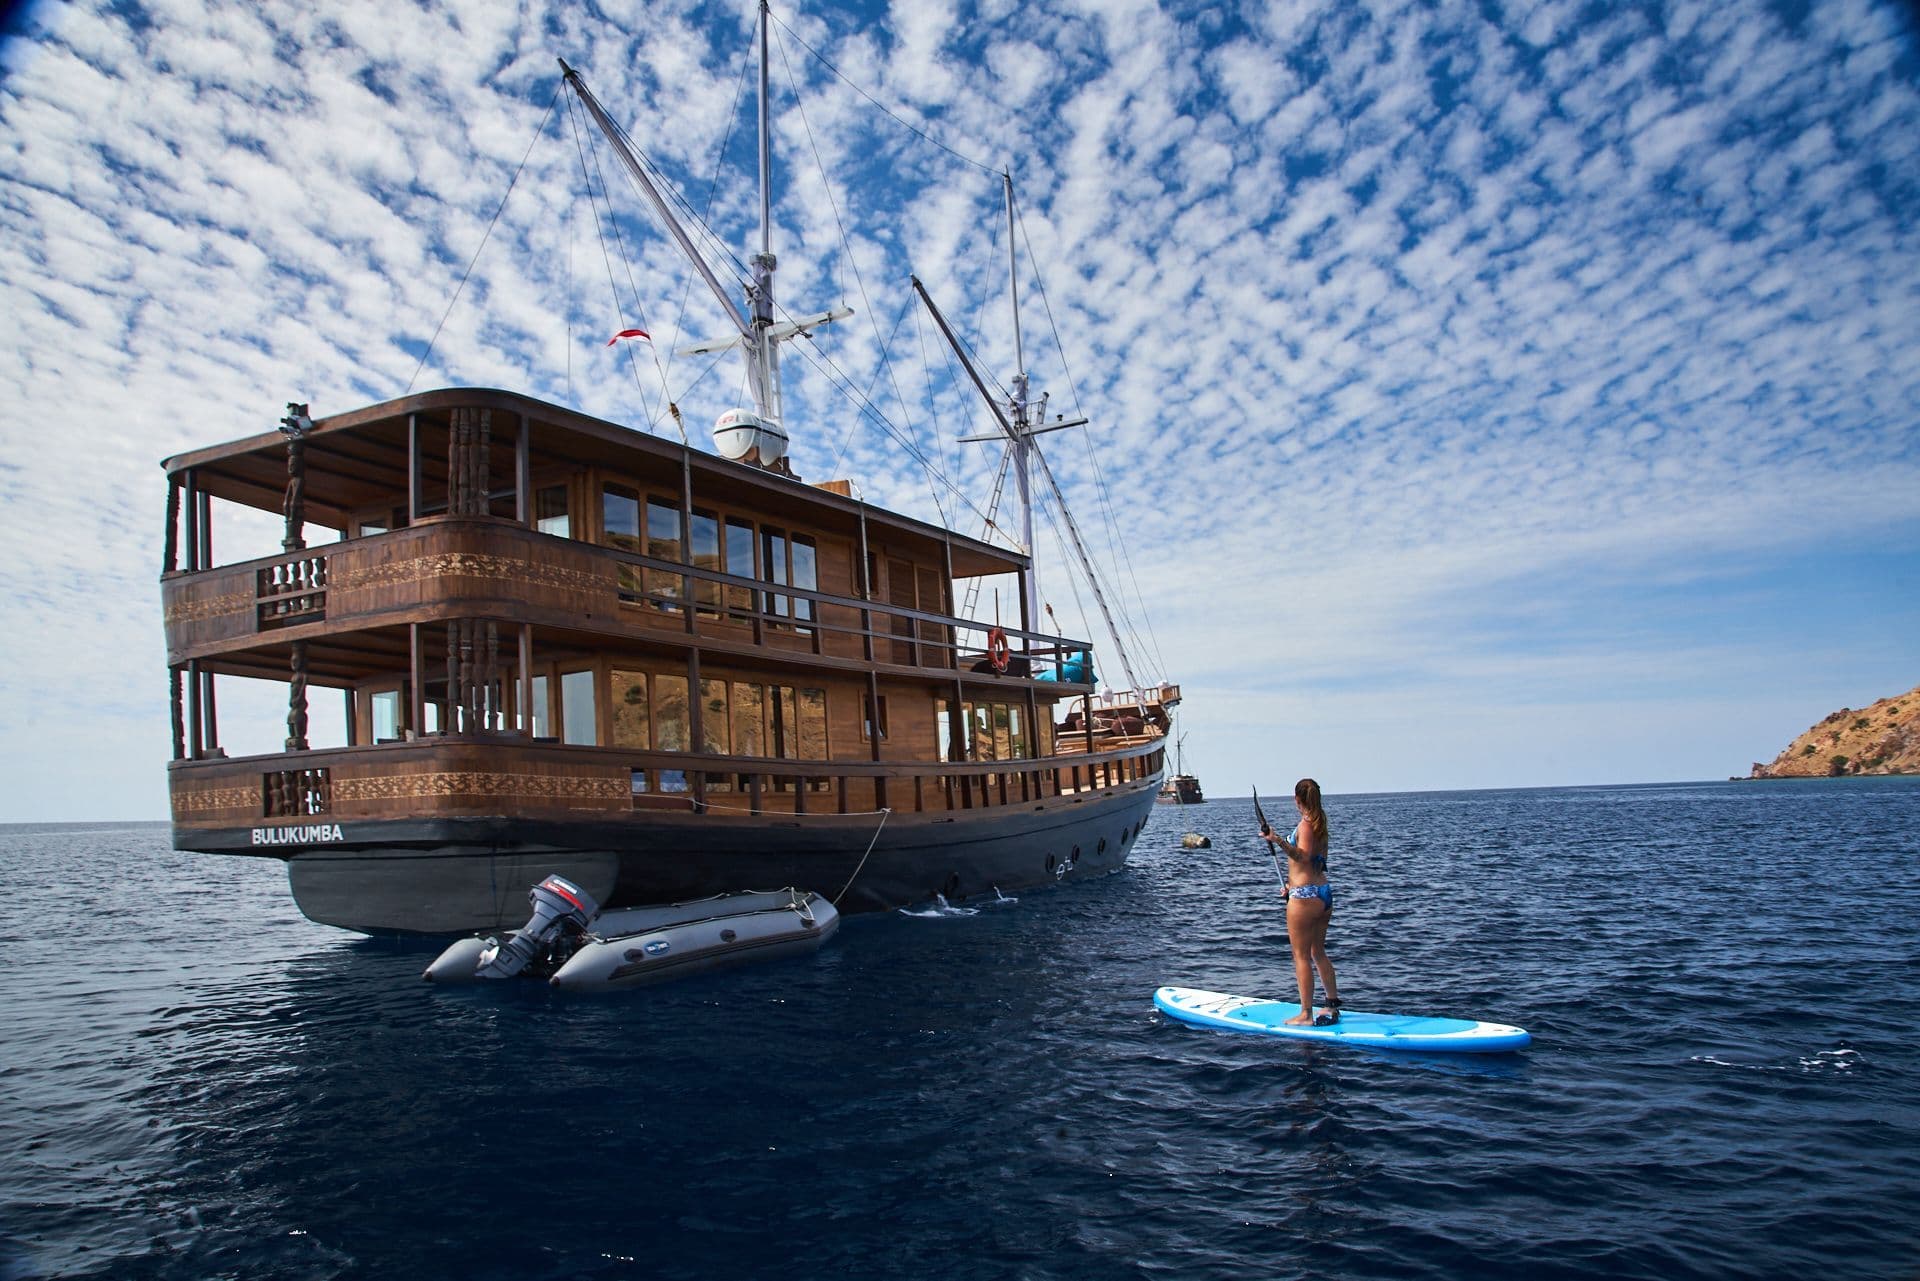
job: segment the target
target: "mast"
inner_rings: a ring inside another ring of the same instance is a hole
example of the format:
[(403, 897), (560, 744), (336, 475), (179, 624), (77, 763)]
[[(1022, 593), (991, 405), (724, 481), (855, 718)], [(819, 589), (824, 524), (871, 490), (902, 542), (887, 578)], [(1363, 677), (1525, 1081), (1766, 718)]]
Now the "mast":
[(731, 337), (697, 343), (677, 350), (680, 355), (704, 354), (739, 347), (747, 366), (747, 381), (757, 415), (779, 425), (783, 410), (778, 370), (778, 343), (854, 314), (850, 307), (837, 307), (808, 316), (777, 323), (773, 278), (777, 260), (771, 250), (772, 218), (772, 133), (770, 125), (769, 12), (767, 0), (759, 0), (758, 56), (759, 177), (761, 222), (759, 251), (751, 259), (751, 280), (744, 285), (748, 308), (742, 308), (723, 284), (673, 212), (658, 184), (633, 151), (622, 130), (607, 114), (575, 69), (560, 59), (565, 82), (572, 88), (615, 154), (646, 197), (657, 218), (719, 302), (737, 332)]
[(774, 319), (774, 274), (777, 261), (771, 249), (771, 150), (769, 60), (769, 0), (760, 0), (758, 42), (758, 101), (759, 169), (761, 226), (760, 251), (751, 260), (753, 280), (748, 293), (752, 307), (753, 340), (759, 358), (748, 363), (760, 382), (754, 389), (755, 406), (762, 415), (780, 423), (783, 417), (777, 366), (777, 350), (769, 335)]
[(1010, 397), (1012, 428), (1010, 446), (1012, 453), (1021, 518), (1022, 541), (1030, 562), (1024, 581), (1024, 620), (1039, 620), (1036, 546), (1034, 534), (1030, 479), (1031, 427), (1029, 421), (1028, 380), (1025, 368), (1019, 309), (1017, 255), (1015, 251), (1015, 216), (1010, 169), (1003, 172), (1004, 191), (1008, 230), (1008, 272), (1016, 366)]

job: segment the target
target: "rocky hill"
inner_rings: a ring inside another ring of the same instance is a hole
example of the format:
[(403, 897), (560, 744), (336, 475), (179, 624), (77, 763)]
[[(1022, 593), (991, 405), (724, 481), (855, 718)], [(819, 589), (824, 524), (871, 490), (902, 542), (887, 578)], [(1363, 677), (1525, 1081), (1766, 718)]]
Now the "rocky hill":
[(1751, 778), (1815, 777), (1851, 775), (1920, 774), (1920, 686), (1904, 694), (1881, 700), (1864, 709), (1841, 708), (1798, 736), (1772, 763), (1753, 763)]

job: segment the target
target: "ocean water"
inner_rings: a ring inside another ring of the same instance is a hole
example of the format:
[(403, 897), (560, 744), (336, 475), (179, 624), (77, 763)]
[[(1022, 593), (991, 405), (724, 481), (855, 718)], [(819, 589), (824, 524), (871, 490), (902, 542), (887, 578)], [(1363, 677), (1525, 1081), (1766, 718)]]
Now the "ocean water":
[[(1287, 997), (1292, 987), (1277, 883), (1243, 800), (1158, 810), (1126, 871), (996, 902), (851, 919), (821, 954), (608, 998), (565, 998), (537, 985), (450, 991), (418, 980), (433, 947), (358, 939), (301, 919), (276, 863), (171, 853), (163, 826), (0, 827), (0, 1277), (295, 1278), (963, 1277), (968, 1278), (1915, 1277), (1920, 1252), (1920, 779), (1873, 779), (1330, 797), (1339, 906), (1328, 943), (1350, 1008), (1482, 1016), (1530, 1028), (1530, 1051), (1486, 1058), (1382, 1053), (1214, 1033), (1163, 1020), (1150, 995), (1163, 982)], [(1181, 849), (1184, 831), (1212, 836), (1212, 850)]]

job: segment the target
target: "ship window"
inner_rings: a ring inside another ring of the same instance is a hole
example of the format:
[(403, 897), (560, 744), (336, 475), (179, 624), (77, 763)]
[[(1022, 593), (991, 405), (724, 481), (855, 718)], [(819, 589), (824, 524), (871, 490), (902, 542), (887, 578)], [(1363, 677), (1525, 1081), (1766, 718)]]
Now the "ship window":
[(661, 751), (686, 751), (689, 747), (688, 681), (684, 675), (657, 674), (653, 678), (653, 700), (655, 748)]
[(798, 754), (802, 759), (827, 760), (827, 734), (824, 690), (803, 688), (798, 691), (799, 725), (800, 737)]
[(877, 718), (875, 712), (875, 700), (872, 695), (863, 696), (863, 720), (862, 739), (870, 742), (874, 738), (876, 719), (878, 728), (878, 736), (883, 742), (888, 736), (888, 713), (887, 696), (882, 695), (877, 698)]
[(374, 743), (395, 741), (401, 737), (401, 697), (399, 689), (373, 691), (370, 700), (371, 736)]
[(937, 760), (943, 763), (949, 762), (951, 757), (951, 731), (950, 702), (939, 699), (936, 710)]
[[(730, 517), (726, 522), (725, 571), (732, 576), (746, 578), (757, 577), (754, 530), (750, 523)], [(727, 604), (732, 611), (751, 611), (755, 608), (753, 591), (745, 587), (729, 586), (726, 590)], [(744, 615), (735, 615), (744, 621)]]
[(595, 707), (595, 676), (591, 670), (564, 672), (560, 677), (563, 741), (568, 744), (595, 745), (598, 741)]
[(773, 756), (785, 759), (827, 760), (826, 696), (823, 689), (776, 686), (770, 687), (769, 707), (772, 715)]
[(611, 745), (646, 750), (651, 748), (651, 725), (649, 692), (646, 673), (615, 669), (610, 675), (610, 711)]
[[(818, 589), (817, 550), (814, 540), (808, 536), (796, 534), (791, 540), (790, 547), (792, 564), (789, 580), (794, 587), (810, 591)], [(792, 601), (791, 615), (797, 620), (810, 621), (814, 618), (814, 601), (796, 596)]]
[[(551, 735), (551, 725), (548, 704), (548, 683), (546, 675), (532, 677), (531, 686), (531, 734), (537, 738), (545, 738)], [(527, 725), (526, 718), (522, 719), (523, 728)]]
[[(604, 543), (617, 549), (634, 552), (642, 551), (640, 535), (640, 502), (638, 492), (625, 486), (610, 483), (603, 486), (602, 505), (602, 527)], [(638, 600), (642, 589), (640, 571), (637, 567), (624, 563), (618, 566), (618, 586), (621, 600)]]
[(767, 755), (764, 723), (765, 711), (765, 688), (759, 684), (734, 683), (732, 687), (732, 735), (734, 754), (761, 758)]
[(799, 739), (797, 702), (794, 687), (774, 685), (770, 689), (769, 711), (772, 724), (773, 754), (777, 757), (789, 759), (796, 757)]
[[(680, 511), (677, 505), (667, 503), (657, 498), (649, 498), (647, 505), (647, 523), (646, 554), (657, 560), (677, 562), (681, 560), (681, 532)], [(645, 578), (650, 604), (673, 612), (678, 608), (668, 602), (678, 599), (683, 594), (682, 575), (661, 570), (647, 570)]]
[[(788, 541), (782, 532), (768, 527), (762, 527), (762, 565), (765, 581), (785, 586), (788, 582)], [(790, 611), (790, 599), (787, 595), (768, 593), (765, 611), (776, 617), (786, 617)]]
[(729, 754), (730, 722), (726, 681), (702, 679), (699, 684), (702, 708), (701, 727), (701, 751), (710, 754)]
[[(610, 720), (612, 745), (643, 750), (688, 751), (690, 742), (687, 678), (683, 675), (661, 674), (615, 669), (610, 678)], [(703, 689), (712, 682), (702, 682)]]
[[(691, 517), (691, 563), (695, 568), (718, 572), (722, 567), (719, 526), (716, 514), (695, 510)], [(713, 613), (720, 602), (720, 584), (710, 580), (696, 578), (693, 583), (694, 601), (701, 607), (704, 614)]]
[[(967, 749), (971, 760), (999, 760), (1022, 759), (1030, 756), (1030, 746), (1025, 735), (1020, 708), (1006, 703), (981, 704), (963, 703), (962, 708), (962, 724), (966, 727), (970, 741)], [(941, 728), (942, 760), (946, 760), (947, 726), (946, 714), (943, 710), (939, 716)]]
[(562, 537), (571, 537), (571, 524), (565, 483), (539, 488), (534, 494), (534, 511), (536, 527), (539, 532)]

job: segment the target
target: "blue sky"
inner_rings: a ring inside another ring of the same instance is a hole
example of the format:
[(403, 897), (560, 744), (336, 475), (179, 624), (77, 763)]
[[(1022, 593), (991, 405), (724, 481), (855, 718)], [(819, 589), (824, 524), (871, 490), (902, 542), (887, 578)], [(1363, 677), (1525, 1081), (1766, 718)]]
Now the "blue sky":
[[(1126, 611), (1137, 671), (1183, 684), (1187, 763), (1215, 795), (1317, 775), (1330, 792), (1651, 781), (1741, 774), (1821, 716), (1920, 684), (1920, 40), (1911, 8), (1892, 4), (1528, 4), (1040, 4), (776, 6), (780, 299), (795, 314), (847, 302), (859, 312), (789, 361), (789, 417), (802, 474), (852, 476), (872, 500), (977, 533), (997, 457), (953, 441), (984, 422), (920, 357), (935, 341), (906, 302), (915, 271), (1003, 381), (1012, 369), (998, 181), (967, 159), (1013, 168), (1039, 277), (1023, 276), (1028, 359), (1039, 388), (1095, 426), (1046, 438), (1049, 457)], [(163, 817), (168, 717), (157, 597), (166, 454), (267, 428), (294, 398), (324, 414), (434, 385), (506, 385), (658, 431), (659, 372), (606, 354), (605, 335), (644, 323), (663, 352), (726, 323), (619, 182), (610, 215), (561, 115), (541, 127), (564, 55), (740, 258), (755, 236), (751, 115), (739, 95), (752, 9), (707, 3), (307, 5), (39, 4), (12, 15), (0, 70), (0, 615), (16, 658), (0, 671), (0, 820)], [(680, 358), (665, 373), (696, 434), (741, 396), (734, 367)], [(1105, 639), (1069, 586), (1043, 519), (1042, 582), (1067, 632)], [(618, 227), (627, 262), (604, 258), (593, 210)], [(852, 413), (828, 382), (871, 388), (872, 413)], [(906, 132), (819, 61), (947, 147)], [(251, 694), (222, 689), (230, 745)], [(271, 523), (222, 523), (270, 550)], [(279, 731), (271, 696), (259, 701), (263, 746)]]

